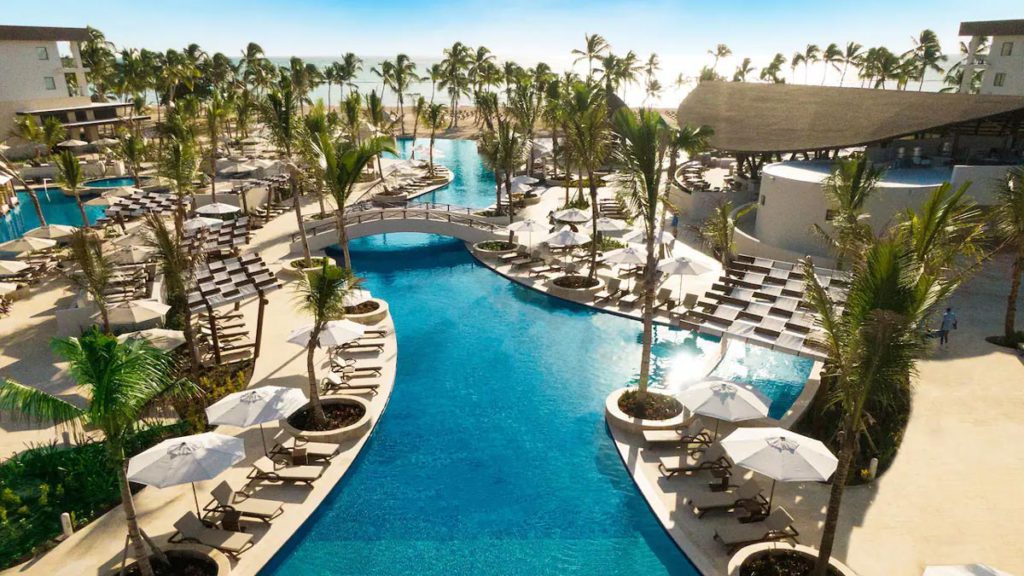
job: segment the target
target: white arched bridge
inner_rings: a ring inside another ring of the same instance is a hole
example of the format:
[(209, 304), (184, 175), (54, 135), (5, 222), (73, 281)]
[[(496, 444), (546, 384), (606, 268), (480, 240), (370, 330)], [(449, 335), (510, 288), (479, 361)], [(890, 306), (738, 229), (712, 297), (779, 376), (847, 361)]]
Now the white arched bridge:
[[(495, 239), (507, 234), (507, 229), (501, 224), (497, 224), (485, 217), (474, 214), (478, 209), (435, 203), (415, 203), (397, 207), (383, 207), (366, 204), (355, 205), (347, 209), (344, 219), (348, 238), (352, 239), (379, 234), (406, 232), (424, 233), (448, 236), (472, 243)], [(311, 251), (319, 251), (337, 243), (336, 217), (332, 217), (318, 221), (307, 221), (304, 226)], [(293, 251), (300, 251), (298, 232), (291, 237)]]

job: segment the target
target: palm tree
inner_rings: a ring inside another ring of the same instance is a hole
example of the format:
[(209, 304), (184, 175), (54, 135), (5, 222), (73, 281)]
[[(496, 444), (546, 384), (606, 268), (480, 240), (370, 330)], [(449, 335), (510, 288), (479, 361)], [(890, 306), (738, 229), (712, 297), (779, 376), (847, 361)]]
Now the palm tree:
[(593, 74), (593, 61), (597, 60), (610, 51), (610, 46), (606, 40), (599, 34), (585, 34), (585, 48), (582, 50), (576, 49), (572, 50), (572, 55), (576, 56), (573, 65), (585, 59), (588, 64), (588, 80), (592, 78)]
[(746, 82), (748, 75), (752, 74), (757, 68), (753, 67), (751, 59), (749, 57), (743, 59), (740, 65), (738, 65), (731, 80), (734, 82)]
[(449, 128), (458, 126), (458, 106), (460, 97), (467, 94), (469, 89), (467, 71), (470, 65), (472, 56), (469, 48), (460, 42), (455, 42), (451, 47), (444, 50), (444, 58), (441, 63), (442, 74), (438, 86), (448, 92), (451, 106), (451, 121)]
[(735, 222), (733, 215), (734, 210), (736, 219), (740, 218), (754, 207), (754, 203), (737, 210), (731, 201), (724, 201), (715, 206), (712, 212), (701, 224), (699, 230), (703, 243), (709, 248), (724, 267), (728, 267), (731, 262), (735, 248), (734, 242)]
[(217, 150), (219, 141), (220, 133), (223, 129), (228, 117), (230, 110), (227, 103), (219, 92), (215, 91), (207, 104), (205, 118), (207, 131), (210, 143), (210, 176), (211, 194), (212, 202), (216, 202), (216, 168)]
[(0, 174), (8, 177), (17, 182), (21, 189), (28, 193), (41, 226), (46, 226), (46, 220), (44, 215), (37, 195), (35, 190), (27, 184), (21, 176), (19, 170), (15, 168), (14, 164), (3, 154), (2, 148), (0, 148)]
[(328, 95), (327, 106), (329, 110), (332, 106), (332, 86), (335, 84), (341, 85), (344, 81), (342, 78), (342, 71), (341, 64), (337, 62), (333, 62), (323, 70), (323, 76), (328, 88), (327, 97)]
[(805, 71), (805, 85), (807, 82), (807, 78), (809, 66), (810, 64), (818, 62), (820, 59), (820, 48), (814, 44), (808, 44), (803, 52), (801, 60), (804, 65)]
[(871, 164), (863, 154), (849, 158), (836, 160), (832, 172), (826, 179), (823, 186), (824, 193), (832, 209), (833, 216), (831, 222), (834, 233), (830, 234), (815, 223), (813, 231), (826, 242), (835, 254), (837, 268), (842, 269), (845, 265), (862, 252), (872, 237), (871, 227), (865, 221), (868, 216), (865, 211), (867, 201), (874, 194), (879, 183), (884, 176), (884, 170)]
[(52, 153), (57, 149), (57, 144), (67, 138), (67, 132), (60, 120), (52, 116), (47, 118), (42, 124), (41, 141), (49, 152)]
[(1011, 270), (1011, 282), (1004, 322), (1004, 338), (1008, 344), (1014, 344), (1017, 339), (1015, 324), (1018, 297), (1021, 283), (1021, 276), (1024, 271), (1024, 167), (1018, 167), (1009, 171), (997, 190), (997, 197), (994, 209), (994, 227), (997, 237), (1013, 251), (1013, 264)]
[(144, 543), (145, 536), (139, 526), (128, 480), (125, 444), (156, 399), (167, 395), (190, 396), (198, 392), (194, 385), (173, 379), (173, 362), (170, 356), (158, 350), (141, 338), (121, 343), (113, 336), (93, 330), (78, 338), (55, 339), (51, 344), (55, 352), (69, 362), (69, 370), (79, 386), (86, 389), (84, 396), (90, 399), (88, 406), (81, 408), (46, 392), (8, 380), (0, 381), (0, 409), (15, 412), (37, 421), (94, 427), (102, 431), (109, 459), (115, 466), (128, 532), (141, 574), (150, 576), (154, 574)]
[(713, 56), (714, 60), (711, 68), (717, 75), (717, 66), (721, 58), (725, 58), (731, 56), (732, 52), (730, 48), (725, 44), (718, 44), (713, 50), (709, 49), (707, 53)]
[(174, 329), (179, 328), (183, 330), (191, 362), (190, 366), (193, 372), (200, 367), (188, 300), (188, 290), (195, 280), (197, 272), (205, 259), (204, 251), (190, 249), (182, 238), (169, 230), (164, 219), (156, 214), (148, 214), (145, 218), (147, 244), (155, 249), (163, 276), (167, 303), (171, 308), (167, 316), (167, 327)]
[(296, 103), (298, 94), (293, 90), (293, 83), (282, 77), (273, 90), (269, 92), (261, 109), (261, 116), (270, 133), (270, 138), (279, 151), (284, 153), (290, 178), (289, 179), (290, 190), (305, 262), (307, 269), (311, 264), (311, 255), (301, 213), (301, 205), (296, 184), (299, 174), (293, 153), (300, 129), (300, 123), (297, 116)]
[(321, 135), (319, 139), (312, 143), (319, 157), (319, 163), (323, 168), (325, 183), (335, 202), (338, 238), (338, 242), (342, 248), (345, 268), (352, 269), (345, 223), (345, 209), (355, 187), (366, 166), (376, 157), (385, 152), (396, 154), (392, 139), (384, 136), (375, 136), (358, 143), (340, 138), (332, 141), (327, 135)]
[(58, 170), (57, 179), (62, 188), (70, 192), (74, 195), (83, 223), (83, 228), (88, 228), (90, 225), (86, 211), (80, 195), (80, 190), (83, 177), (81, 166), (76, 156), (69, 150), (65, 150), (55, 157)]
[(10, 136), (15, 137), (35, 145), (33, 150), (35, 159), (38, 160), (40, 156), (40, 146), (45, 146), (45, 138), (41, 126), (33, 115), (24, 115), (22, 116), (16, 116), (10, 131)]
[(119, 136), (119, 143), (113, 150), (114, 154), (125, 163), (134, 181), (136, 187), (140, 186), (140, 173), (142, 169), (142, 164), (145, 160), (147, 152), (147, 147), (145, 139), (142, 136), (123, 131)]
[(350, 268), (343, 269), (337, 266), (329, 266), (325, 258), (321, 268), (304, 274), (296, 289), (298, 308), (313, 319), (311, 334), (307, 347), (307, 358), (308, 390), (312, 420), (311, 424), (314, 429), (322, 429), (326, 427), (327, 421), (320, 398), (315, 361), (315, 353), (320, 344), (319, 338), (327, 322), (344, 317), (345, 298), (349, 292), (359, 287), (359, 280), (353, 277)]
[(657, 211), (661, 188), (662, 164), (670, 135), (668, 128), (658, 113), (650, 109), (642, 109), (636, 115), (628, 107), (621, 107), (614, 116), (615, 131), (619, 137), (615, 155), (622, 168), (621, 173), (627, 177), (620, 182), (633, 212), (641, 217), (646, 235), (646, 263), (644, 271), (642, 308), (643, 324), (641, 364), (638, 384), (641, 412), (647, 406), (645, 401), (650, 371), (650, 360), (653, 335), (654, 300), (658, 257), (655, 247), (655, 240), (658, 234)]
[(838, 63), (844, 61), (844, 53), (838, 46), (836, 43), (830, 43), (822, 53), (821, 60), (824, 64), (824, 71), (821, 84), (824, 85), (827, 75), (829, 67), (831, 67), (837, 71), (840, 70)]
[(182, 235), (186, 209), (186, 204), (191, 204), (193, 197), (193, 184), (198, 168), (198, 159), (195, 153), (194, 144), (186, 138), (172, 137), (168, 141), (160, 161), (158, 169), (159, 174), (170, 181), (172, 191), (177, 195), (177, 207), (175, 219), (175, 226), (177, 237)]
[(350, 94), (358, 88), (355, 83), (355, 79), (362, 70), (362, 60), (353, 53), (350, 52), (343, 55), (340, 65), (340, 76), (339, 83), (349, 89)]
[(914, 41), (915, 46), (912, 51), (913, 59), (916, 65), (916, 74), (919, 78), (919, 92), (923, 89), (924, 76), (929, 69), (941, 74), (943, 69), (940, 63), (946, 61), (946, 56), (942, 54), (940, 42), (935, 32), (929, 29), (924, 29)]
[(360, 123), (362, 115), (362, 109), (363, 99), (360, 93), (355, 91), (351, 91), (342, 104), (342, 124), (350, 139), (353, 143), (358, 143), (360, 139)]
[(863, 64), (863, 45), (852, 41), (847, 43), (845, 50), (842, 57), (843, 66), (840, 81), (840, 86), (842, 86), (849, 66), (852, 65), (857, 69)]
[(404, 135), (405, 131), (404, 97), (406, 92), (411, 84), (420, 80), (416, 72), (416, 63), (405, 54), (399, 54), (394, 61), (393, 86), (398, 100), (401, 134)]
[[(586, 172), (590, 194), (590, 204), (592, 215), (592, 238), (597, 238), (597, 220), (599, 216), (597, 198), (598, 181), (595, 173), (604, 163), (607, 158), (611, 141), (611, 129), (608, 122), (607, 99), (597, 87), (577, 81), (571, 88), (566, 100), (567, 130), (566, 139), (573, 161)], [(597, 270), (597, 242), (591, 242), (590, 268), (588, 278), (595, 279)]]
[(674, 182), (679, 152), (682, 151), (686, 153), (688, 159), (692, 159), (696, 156), (710, 147), (710, 139), (715, 133), (710, 126), (704, 125), (695, 127), (681, 122), (681, 127), (668, 133), (669, 138), (668, 142), (669, 148), (668, 154), (669, 160), (669, 183)]
[(777, 53), (767, 67), (762, 68), (759, 78), (763, 81), (770, 81), (777, 84), (785, 82), (785, 78), (781, 76), (782, 66), (786, 64), (786, 59), (784, 55), (780, 53)]
[(75, 270), (68, 274), (69, 279), (87, 293), (95, 302), (99, 311), (104, 331), (110, 333), (110, 328), (107, 303), (107, 292), (111, 285), (111, 280), (113, 273), (113, 264), (104, 254), (102, 244), (99, 238), (85, 229), (78, 229), (72, 235), (69, 242), (71, 259), (77, 265)]
[(517, 130), (516, 126), (508, 117), (508, 111), (504, 114), (499, 111), (495, 114), (495, 130), (486, 132), (482, 135), (479, 146), (480, 153), (486, 167), (495, 173), (496, 189), (496, 210), (500, 215), (501, 197), (501, 189), (504, 185), (508, 206), (508, 216), (510, 225), (514, 217), (514, 208), (511, 190), (511, 178), (516, 166), (522, 161), (526, 150), (524, 138)]
[(429, 172), (432, 177), (434, 174), (433, 153), (436, 133), (444, 124), (447, 114), (447, 110), (445, 105), (440, 103), (434, 104), (433, 103), (428, 105), (424, 111), (422, 122), (430, 129), (429, 148)]
[(413, 107), (413, 123), (412, 142), (410, 158), (415, 158), (415, 143), (417, 138), (418, 130), (421, 120), (428, 105), (426, 99), (421, 95), (415, 99)]

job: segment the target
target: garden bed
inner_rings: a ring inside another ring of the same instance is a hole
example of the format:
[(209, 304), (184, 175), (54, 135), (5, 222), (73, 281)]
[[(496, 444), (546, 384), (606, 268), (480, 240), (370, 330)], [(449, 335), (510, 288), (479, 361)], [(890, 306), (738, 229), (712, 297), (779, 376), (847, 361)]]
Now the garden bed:
[(371, 299), (354, 306), (348, 306), (344, 308), (346, 316), (351, 315), (357, 315), (370, 313), (379, 309), (381, 305), (379, 301)]
[(683, 406), (676, 398), (648, 390), (643, 396), (644, 400), (640, 401), (641, 396), (636, 389), (631, 389), (620, 396), (618, 400), (618, 406), (627, 416), (649, 420), (667, 420), (680, 415), (683, 411)]
[(326, 422), (318, 426), (312, 420), (312, 411), (308, 408), (299, 410), (287, 419), (289, 424), (300, 430), (319, 432), (335, 430), (349, 426), (359, 421), (366, 412), (365, 407), (357, 404), (325, 404), (323, 408), (326, 418)]
[(345, 310), (345, 319), (358, 323), (370, 326), (378, 324), (388, 316), (389, 308), (385, 301), (377, 298), (373, 298), (355, 307), (347, 307)]
[(321, 401), (328, 418), (330, 428), (322, 430), (312, 430), (308, 423), (308, 404), (282, 422), (282, 427), (293, 435), (302, 437), (314, 442), (330, 442), (339, 443), (347, 439), (363, 435), (370, 429), (369, 401), (356, 396), (338, 395), (323, 396)]
[[(155, 556), (151, 556), (150, 560), (155, 576), (217, 576), (220, 572), (220, 568), (215, 560), (199, 553), (185, 550), (165, 550), (164, 554), (169, 562), (169, 566), (158, 560)], [(129, 576), (141, 576), (141, 571), (136, 563), (128, 566), (124, 573)]]
[[(728, 565), (728, 576), (809, 576), (818, 557), (818, 550), (810, 546), (780, 542), (765, 542), (751, 545), (743, 548), (730, 558)], [(847, 566), (834, 558), (830, 558), (827, 576), (855, 576), (854, 572)]]
[(597, 287), (601, 285), (600, 279), (579, 275), (565, 275), (552, 280), (552, 284), (561, 288), (576, 290), (589, 290)]

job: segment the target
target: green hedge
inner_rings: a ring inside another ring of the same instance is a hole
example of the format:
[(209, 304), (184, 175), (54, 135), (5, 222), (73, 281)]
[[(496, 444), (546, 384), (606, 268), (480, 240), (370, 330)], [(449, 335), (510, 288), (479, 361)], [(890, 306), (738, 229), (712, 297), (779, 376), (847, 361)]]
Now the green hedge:
[[(46, 546), (61, 533), (60, 516), (64, 511), (69, 513), (76, 528), (87, 524), (121, 502), (114, 464), (110, 461), (104, 443), (96, 442), (70, 448), (48, 445), (26, 450), (0, 465), (0, 568), (5, 568), (26, 560)], [(187, 423), (176, 424), (145, 426), (128, 439), (126, 450), (130, 457), (165, 439), (187, 434)]]

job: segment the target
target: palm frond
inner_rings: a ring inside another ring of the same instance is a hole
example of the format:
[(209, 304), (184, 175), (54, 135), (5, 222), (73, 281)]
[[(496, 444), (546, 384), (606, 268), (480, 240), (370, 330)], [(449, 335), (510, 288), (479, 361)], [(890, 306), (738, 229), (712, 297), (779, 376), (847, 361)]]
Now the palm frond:
[(83, 419), (87, 416), (84, 410), (50, 394), (33, 387), (26, 386), (9, 379), (0, 379), (0, 410), (7, 411), (40, 422), (64, 423)]

